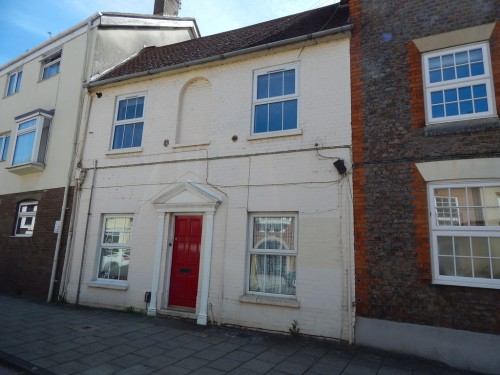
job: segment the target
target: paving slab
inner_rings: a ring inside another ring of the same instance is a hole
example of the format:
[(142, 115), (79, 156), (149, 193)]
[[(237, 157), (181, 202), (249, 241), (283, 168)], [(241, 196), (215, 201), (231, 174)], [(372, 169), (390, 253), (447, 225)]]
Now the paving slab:
[(190, 320), (172, 319), (118, 311), (66, 305), (37, 303), (28, 299), (0, 294), (0, 305), (11, 307), (0, 311), (0, 375), (26, 374), (61, 375), (83, 374), (88, 375), (105, 375), (112, 374), (129, 375), (168, 374), (217, 375), (221, 374), (244, 375), (264, 374), (273, 375), (372, 375), (463, 375), (472, 373), (451, 368), (441, 363), (347, 344), (343, 342), (323, 340), (303, 336), (295, 337), (215, 325), (199, 326)]

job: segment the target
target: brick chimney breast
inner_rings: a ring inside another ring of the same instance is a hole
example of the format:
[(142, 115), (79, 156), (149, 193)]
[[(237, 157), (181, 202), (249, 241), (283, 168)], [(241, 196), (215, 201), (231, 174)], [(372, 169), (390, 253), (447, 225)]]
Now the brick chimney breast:
[(154, 9), (153, 14), (155, 15), (166, 16), (170, 16), (177, 17), (180, 7), (180, 0), (155, 0), (154, 5)]

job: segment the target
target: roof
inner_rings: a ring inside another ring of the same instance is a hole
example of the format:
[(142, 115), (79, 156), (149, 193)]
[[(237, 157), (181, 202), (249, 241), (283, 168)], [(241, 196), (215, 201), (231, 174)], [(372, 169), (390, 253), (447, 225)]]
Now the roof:
[(143, 49), (136, 55), (130, 58), (114, 68), (104, 73), (88, 85), (89, 87), (98, 86), (117, 81), (160, 72), (172, 68), (191, 65), (198, 63), (207, 62), (210, 58), (217, 59), (227, 57), (226, 55), (240, 51), (244, 52), (250, 49), (279, 42), (294, 41), (297, 37), (311, 36), (317, 33), (330, 31), (349, 26), (348, 8), (343, 2), (288, 16), (230, 31), (159, 47), (147, 47)]
[[(161, 22), (170, 21), (165, 27), (172, 28), (175, 24), (178, 27), (183, 27), (182, 22), (184, 21), (193, 23), (195, 38), (200, 34), (196, 22), (195, 18), (187, 18), (164, 16), (144, 14), (125, 13), (115, 12), (97, 12), (82, 21), (50, 38), (44, 42), (28, 50), (20, 55), (0, 66), (0, 75), (13, 69), (29, 60), (49, 51), (59, 45), (63, 44), (67, 39), (81, 34), (87, 32), (87, 28), (89, 23), (94, 27), (100, 27), (104, 24), (113, 26), (110, 20), (117, 18), (120, 19), (131, 19), (130, 23), (122, 21), (116, 24), (134, 29), (140, 26), (157, 28), (162, 26)], [(107, 18), (107, 23), (102, 21), (103, 17)], [(145, 24), (145, 20), (150, 21)]]

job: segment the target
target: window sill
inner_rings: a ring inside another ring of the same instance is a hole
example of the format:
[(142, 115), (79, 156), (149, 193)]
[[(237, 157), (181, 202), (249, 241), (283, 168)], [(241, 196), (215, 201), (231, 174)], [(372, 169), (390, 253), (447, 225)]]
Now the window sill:
[(493, 117), (470, 120), (431, 124), (426, 125), (424, 132), (424, 136), (435, 136), (444, 135), (465, 133), (486, 131), (491, 130), (499, 130), (500, 126), (500, 120), (497, 115)]
[(18, 175), (26, 175), (28, 174), (40, 172), (44, 170), (45, 166), (44, 164), (38, 163), (27, 163), (29, 164), (25, 164), (14, 166), (6, 167), (6, 168), (9, 172), (14, 173)]
[(111, 289), (118, 290), (128, 290), (129, 284), (128, 286), (128, 282), (124, 281), (111, 281), (95, 280), (97, 281), (92, 281), (88, 283), (87, 284), (88, 287), (97, 288)]
[[(496, 282), (496, 280), (492, 282), (482, 282), (476, 281), (472, 282), (463, 280), (450, 280), (434, 279), (432, 283), (437, 286), (439, 285), (443, 285), (459, 287), (470, 287), (474, 288), (493, 289), (500, 289), (500, 283)], [(484, 280), (489, 280), (488, 278)]]
[(263, 133), (255, 134), (248, 136), (247, 135), (247, 140), (250, 141), (259, 140), (263, 139), (276, 138), (292, 136), (298, 136), (303, 134), (302, 130), (300, 129), (294, 129), (292, 130), (280, 131)]
[(135, 154), (140, 153), (144, 150), (143, 149), (142, 147), (135, 147), (131, 148), (127, 148), (114, 150), (108, 150), (105, 154), (109, 157), (114, 157), (114, 156), (118, 157), (123, 156), (129, 154)]
[(252, 303), (257, 304), (279, 306), (283, 307), (296, 308), (300, 308), (300, 302), (293, 298), (275, 297), (256, 295), (247, 294), (239, 297), (239, 301), (243, 303)]
[(194, 147), (202, 147), (210, 145), (210, 142), (208, 141), (206, 142), (192, 143), (180, 144), (176, 144), (172, 145), (172, 148), (175, 149), (185, 148)]

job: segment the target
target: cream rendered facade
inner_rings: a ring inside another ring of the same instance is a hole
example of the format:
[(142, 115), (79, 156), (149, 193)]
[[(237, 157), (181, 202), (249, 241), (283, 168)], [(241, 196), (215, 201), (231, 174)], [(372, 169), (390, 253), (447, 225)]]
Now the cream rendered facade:
[[(351, 163), (349, 36), (338, 34), (260, 52), (252, 53), (139, 79), (93, 88), (87, 97), (85, 106), (89, 109), (82, 166), (86, 173), (79, 199), (67, 297), (69, 302), (118, 309), (132, 306), (151, 315), (159, 314), (194, 318), (200, 324), (213, 322), (286, 332), (295, 319), (304, 334), (352, 340), (353, 259), (351, 197), (352, 184), (348, 174), (340, 176), (332, 162), (342, 158), (349, 170)], [(291, 296), (277, 296), (254, 294), (248, 290), (249, 267), (250, 219), (254, 215), (293, 216), (297, 221), (296, 294)], [(298, 128), (293, 130), (252, 135), (252, 103), (255, 71), (293, 65), (298, 71)], [(191, 310), (171, 308), (169, 301), (175, 217), (195, 214), (203, 218), (196, 307)], [(98, 277), (104, 215), (123, 215), (133, 218), (127, 280), (105, 280)], [(111, 150), (116, 103), (120, 98), (138, 94), (145, 97), (142, 146), (133, 149)], [(151, 292), (151, 303), (145, 304), (145, 292)]]
[[(50, 260), (56, 251), (64, 255), (63, 231), (41, 229), (42, 222), (50, 220), (45, 227), (56, 228), (56, 222), (64, 222), (66, 212), (70, 214), (71, 202), (71, 191), (74, 185), (73, 166), (85, 90), (81, 86), (94, 75), (100, 73), (140, 50), (145, 45), (163, 45), (199, 37), (194, 19), (180, 19), (143, 15), (129, 15), (113, 13), (98, 13), (11, 61), (0, 68), (0, 140), (10, 136), (9, 146), (5, 150), (5, 160), (0, 160), (0, 201), (2, 212), (2, 245), (0, 252), (4, 258), (8, 255), (9, 280), (17, 279), (11, 291), (20, 294), (26, 294), (41, 298), (42, 292), (31, 293), (29, 289), (38, 284), (49, 286), (49, 279), (45, 280), (46, 269), (51, 270)], [(48, 121), (48, 133), (40, 137), (38, 132), (34, 142), (39, 156), (38, 160), (14, 160), (16, 142), (21, 133), (24, 119), (32, 118), (39, 111)], [(38, 201), (38, 209), (32, 237), (21, 239), (11, 228), (16, 225), (16, 211), (20, 201), (27, 200)], [(12, 270), (27, 262), (24, 258), (34, 259), (40, 256), (37, 270), (28, 267), (24, 272), (33, 273), (31, 281), (23, 284), (24, 274)], [(22, 71), (18, 89), (9, 91), (9, 78)], [(34, 250), (33, 256), (22, 255), (22, 250), (27, 247)], [(51, 191), (51, 202), (44, 208), (42, 202)], [(51, 73), (44, 77), (44, 66), (53, 65)], [(58, 213), (45, 216), (55, 206)]]

